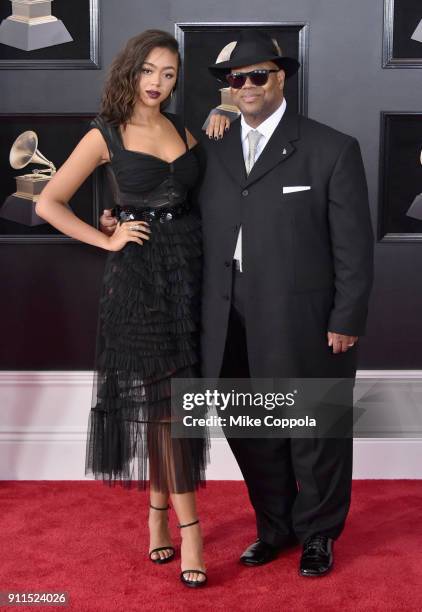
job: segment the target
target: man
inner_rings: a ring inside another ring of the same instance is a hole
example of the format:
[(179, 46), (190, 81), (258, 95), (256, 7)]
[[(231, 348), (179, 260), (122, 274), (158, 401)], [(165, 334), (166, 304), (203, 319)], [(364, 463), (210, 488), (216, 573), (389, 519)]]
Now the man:
[[(373, 241), (365, 176), (358, 141), (321, 124), (289, 112), (283, 95), (284, 83), (300, 67), (294, 59), (282, 57), (269, 37), (253, 29), (242, 32), (229, 60), (209, 67), (213, 75), (229, 83), (233, 102), (242, 113), (222, 140), (204, 142), (207, 164), (200, 195), (204, 240), (203, 326), (202, 351), (204, 377), (248, 378), (287, 377), (355, 378), (358, 337), (364, 332), (372, 274)], [(332, 543), (341, 534), (349, 506), (352, 469), (352, 437), (346, 438), (318, 438), (228, 439), (243, 474), (256, 515), (258, 538), (241, 556), (243, 564), (258, 565), (271, 560), (297, 537), (304, 547), (299, 572), (305, 576), (320, 576), (331, 570), (333, 560)]]
[[(209, 67), (212, 75), (229, 83), (233, 100), (242, 112), (223, 139), (204, 140), (206, 167), (199, 195), (204, 235), (204, 271), (202, 319), (202, 357), (204, 378), (355, 378), (358, 339), (364, 332), (372, 275), (373, 241), (365, 176), (359, 146), (355, 139), (309, 119), (290, 112), (283, 94), (284, 82), (299, 69), (298, 61), (282, 56), (268, 35), (252, 29), (241, 32), (229, 60)], [(242, 563), (254, 567), (272, 560), (284, 549), (299, 540), (303, 546), (299, 570), (302, 576), (322, 576), (333, 566), (333, 542), (341, 534), (350, 504), (352, 468), (352, 438), (227, 438), (243, 474), (256, 516), (258, 538), (241, 556)]]

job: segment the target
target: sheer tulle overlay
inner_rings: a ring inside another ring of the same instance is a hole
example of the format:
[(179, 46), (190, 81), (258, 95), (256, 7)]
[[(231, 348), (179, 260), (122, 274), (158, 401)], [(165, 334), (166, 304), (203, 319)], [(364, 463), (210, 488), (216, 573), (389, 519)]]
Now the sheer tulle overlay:
[[(85, 472), (111, 485), (118, 483), (130, 488), (135, 482), (139, 489), (145, 489), (149, 480), (152, 488), (165, 492), (183, 493), (205, 485), (205, 470), (209, 457), (209, 441), (205, 433), (201, 438), (176, 438), (171, 435), (171, 378), (195, 378), (199, 376), (199, 341), (201, 266), (201, 238), (199, 217), (193, 209), (178, 218), (162, 222), (158, 220), (150, 222), (151, 238), (143, 244), (127, 243), (122, 250), (109, 253), (106, 262), (99, 311), (93, 393), (88, 425)], [(100, 129), (109, 147), (111, 160), (108, 168), (113, 174), (115, 200), (123, 207), (125, 203), (125, 192), (130, 192), (131, 207), (137, 190), (145, 197), (141, 182), (144, 163), (148, 164), (148, 208), (154, 207), (154, 186), (151, 190), (151, 171), (154, 160), (157, 167), (157, 189), (161, 211), (163, 207), (163, 181), (169, 184), (169, 205), (173, 194), (192, 187), (197, 177), (197, 161), (193, 151), (182, 156), (172, 164), (142, 154), (136, 155), (124, 149), (116, 130), (98, 118), (91, 125)], [(184, 132), (172, 116), (168, 115), (183, 138)], [(124, 181), (114, 169), (125, 167)], [(163, 165), (168, 168), (163, 179)], [(129, 179), (133, 175), (136, 185)]]

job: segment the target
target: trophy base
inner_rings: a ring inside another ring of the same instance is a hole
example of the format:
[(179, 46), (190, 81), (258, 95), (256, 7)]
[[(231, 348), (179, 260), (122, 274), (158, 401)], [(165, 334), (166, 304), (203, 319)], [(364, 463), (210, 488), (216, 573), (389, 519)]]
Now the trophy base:
[(410, 207), (406, 213), (406, 216), (408, 216), (418, 220), (422, 220), (422, 193), (415, 197), (415, 198)]
[(26, 51), (31, 51), (43, 48), (57, 45), (73, 41), (73, 39), (61, 20), (56, 20), (32, 25), (11, 19), (4, 19), (0, 26), (0, 43)]
[(35, 209), (35, 202), (31, 199), (20, 197), (12, 193), (5, 201), (3, 205), (0, 209), (0, 217), (10, 221), (31, 227), (48, 223), (36, 214)]

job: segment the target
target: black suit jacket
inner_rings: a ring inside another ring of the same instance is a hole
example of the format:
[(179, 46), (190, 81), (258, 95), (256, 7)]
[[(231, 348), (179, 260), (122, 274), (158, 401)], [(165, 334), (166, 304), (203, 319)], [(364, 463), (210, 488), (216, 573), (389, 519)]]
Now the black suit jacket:
[[(246, 285), (246, 328), (250, 368), (252, 377), (323, 376), (355, 376), (357, 347), (343, 354), (333, 355), (327, 344), (326, 331), (361, 336), (364, 332), (373, 273), (373, 234), (370, 218), (366, 180), (359, 145), (356, 139), (302, 116), (285, 114), (255, 164), (250, 174), (246, 175), (241, 143), (240, 120), (236, 120), (221, 142), (205, 138), (202, 143), (206, 164), (198, 197), (203, 223), (204, 249), (202, 324), (202, 359), (204, 377), (219, 376), (227, 333), (232, 279), (231, 265), (240, 223), (242, 226), (243, 272)], [(283, 194), (283, 187), (310, 186), (309, 190)]]

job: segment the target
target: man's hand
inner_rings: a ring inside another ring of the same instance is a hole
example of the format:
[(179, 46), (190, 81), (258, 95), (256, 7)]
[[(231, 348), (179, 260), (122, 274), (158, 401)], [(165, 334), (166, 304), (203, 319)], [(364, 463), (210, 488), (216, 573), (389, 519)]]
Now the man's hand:
[(328, 346), (333, 348), (333, 353), (335, 354), (345, 352), (354, 346), (358, 340), (358, 336), (350, 336), (327, 331)]
[(114, 233), (117, 225), (117, 218), (111, 215), (111, 209), (105, 209), (102, 214), (100, 218), (100, 230), (107, 235), (110, 236)]

